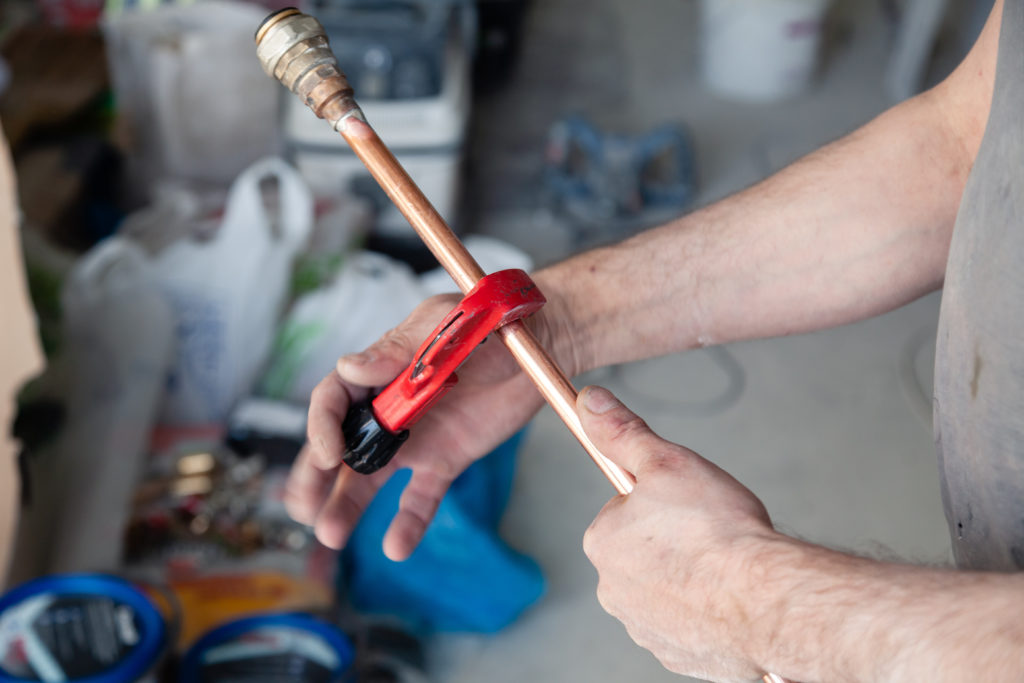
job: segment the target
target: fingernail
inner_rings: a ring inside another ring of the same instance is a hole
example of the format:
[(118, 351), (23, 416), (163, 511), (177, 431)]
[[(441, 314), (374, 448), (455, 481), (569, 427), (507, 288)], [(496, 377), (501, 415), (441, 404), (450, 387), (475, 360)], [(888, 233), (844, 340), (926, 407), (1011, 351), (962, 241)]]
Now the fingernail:
[(620, 405), (619, 401), (614, 397), (612, 393), (605, 389), (600, 387), (590, 387), (586, 389), (584, 397), (584, 406), (591, 412), (597, 414), (603, 414)]

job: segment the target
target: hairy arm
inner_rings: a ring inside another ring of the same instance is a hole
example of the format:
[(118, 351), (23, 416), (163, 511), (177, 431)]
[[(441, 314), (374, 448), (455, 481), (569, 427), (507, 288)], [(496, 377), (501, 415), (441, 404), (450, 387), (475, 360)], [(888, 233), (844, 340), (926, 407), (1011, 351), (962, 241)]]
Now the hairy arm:
[(602, 452), (638, 476), (633, 493), (610, 500), (587, 531), (583, 547), (599, 572), (598, 597), (603, 607), (624, 624), (631, 637), (673, 671), (716, 681), (752, 680), (769, 670), (794, 681), (933, 682), (983, 681), (995, 683), (1024, 681), (1024, 625), (1019, 614), (1024, 595), (1024, 574), (962, 572), (872, 561), (809, 544), (774, 531), (762, 503), (736, 480), (694, 452), (659, 438), (645, 423), (606, 391), (592, 386), (582, 391), (578, 405), (583, 426)]
[(941, 285), (953, 227), (963, 188), (980, 144), (990, 105), (1002, 4), (1000, 0), (969, 57), (940, 85), (891, 109), (863, 127), (737, 195), (616, 246), (594, 250), (538, 273), (540, 285), (558, 297), (566, 338), (555, 351), (575, 371), (709, 344), (803, 332), (850, 322), (898, 307)]
[[(692, 452), (659, 439), (634, 415), (603, 393), (588, 388), (578, 404), (585, 429), (601, 451), (638, 476), (633, 494), (611, 500), (588, 531), (583, 545), (599, 573), (598, 596), (607, 611), (621, 620), (632, 637), (671, 670), (716, 680), (746, 680), (770, 670), (796, 681), (1024, 681), (1024, 626), (1018, 616), (1024, 595), (1024, 574), (962, 572), (869, 560), (812, 545), (775, 532), (757, 499), (729, 476)], [(626, 244), (626, 249), (595, 251), (550, 272), (553, 281), (587, 283), (563, 285), (575, 296), (575, 331), (587, 346), (577, 360), (582, 368), (710, 342), (798, 332), (854, 320), (895, 307), (941, 284), (951, 231), (963, 186), (980, 144), (991, 98), (1002, 3), (998, 1), (980, 40), (964, 64), (941, 86), (888, 112), (860, 130), (740, 195)], [(613, 287), (608, 299), (586, 299), (601, 277), (634, 279), (633, 310)]]
[(857, 681), (1018, 681), (1024, 679), (1024, 627), (1018, 615), (1024, 592), (1024, 575), (968, 572), (883, 563), (836, 552), (781, 536), (759, 542), (748, 570), (734, 587), (753, 605), (759, 605), (762, 617), (751, 622), (751, 642), (756, 650), (755, 658), (766, 668), (802, 680)]

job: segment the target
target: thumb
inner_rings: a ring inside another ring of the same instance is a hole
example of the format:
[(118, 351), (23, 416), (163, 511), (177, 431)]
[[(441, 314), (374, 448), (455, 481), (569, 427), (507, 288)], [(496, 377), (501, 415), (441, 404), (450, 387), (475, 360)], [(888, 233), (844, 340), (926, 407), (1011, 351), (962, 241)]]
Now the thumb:
[(336, 367), (337, 373), (343, 380), (359, 386), (382, 386), (387, 384), (403, 371), (411, 361), (417, 347), (411, 337), (398, 328), (387, 333), (364, 351), (343, 356), (338, 361)]
[(608, 390), (598, 386), (588, 386), (580, 393), (577, 402), (577, 409), (585, 432), (604, 455), (633, 474), (639, 472), (644, 461), (654, 453), (664, 452), (669, 444), (654, 433), (642, 419), (633, 413)]
[(342, 379), (356, 385), (365, 386), (382, 386), (388, 384), (408, 366), (417, 350), (437, 324), (458, 300), (457, 296), (434, 296), (423, 302), (400, 324), (386, 333), (363, 352), (345, 356), (338, 360), (336, 369)]

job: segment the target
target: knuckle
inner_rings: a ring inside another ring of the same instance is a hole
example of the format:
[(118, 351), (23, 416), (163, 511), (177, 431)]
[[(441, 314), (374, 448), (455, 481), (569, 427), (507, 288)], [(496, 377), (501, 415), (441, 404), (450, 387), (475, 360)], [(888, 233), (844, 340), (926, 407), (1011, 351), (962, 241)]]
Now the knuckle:
[(418, 520), (426, 527), (433, 518), (440, 503), (440, 499), (432, 495), (408, 489), (402, 495), (400, 502), (400, 509), (405, 512), (413, 516)]
[(317, 539), (322, 545), (335, 550), (340, 550), (344, 544), (342, 535), (336, 526), (318, 516), (313, 526), (315, 535)]
[(332, 511), (337, 518), (342, 519), (357, 520), (361, 515), (365, 507), (348, 492), (337, 501), (336, 508)]
[(403, 360), (412, 354), (415, 348), (415, 343), (411, 335), (401, 326), (389, 330), (384, 334), (378, 342), (374, 345), (376, 350), (384, 355), (401, 357)]
[(618, 442), (626, 442), (635, 440), (649, 434), (651, 430), (645, 421), (637, 415), (631, 413), (628, 417), (622, 420), (616, 424), (612, 434), (612, 440)]
[(286, 484), (283, 499), (284, 506), (289, 515), (297, 522), (307, 525), (312, 524), (318, 514), (323, 502), (323, 496), (316, 491), (304, 486), (290, 478)]
[(601, 562), (604, 554), (603, 550), (605, 546), (605, 525), (602, 520), (602, 514), (599, 514), (591, 523), (583, 535), (583, 549), (585, 554), (591, 562), (596, 568)]
[(330, 380), (327, 377), (314, 387), (310, 395), (310, 401), (313, 403), (319, 404), (323, 402), (325, 398), (325, 394), (327, 391), (326, 383)]
[(379, 349), (400, 349), (407, 345), (410, 337), (403, 331), (401, 327), (394, 327), (385, 332), (375, 345)]
[(677, 470), (679, 463), (679, 458), (678, 454), (663, 450), (658, 450), (651, 453), (646, 459), (643, 464), (643, 473), (655, 475), (673, 473)]
[(607, 581), (599, 579), (596, 590), (596, 599), (603, 610), (611, 616), (618, 618), (619, 612), (616, 607), (616, 604), (614, 600), (613, 593), (609, 588)]
[(646, 630), (639, 627), (633, 623), (628, 623), (624, 621), (623, 624), (628, 636), (640, 647), (649, 651), (664, 665), (657, 653), (653, 648), (653, 644), (647, 634)]
[(284, 496), (284, 506), (290, 517), (297, 522), (304, 525), (310, 525), (315, 519), (318, 511), (318, 507), (305, 498), (293, 492), (286, 492)]
[(446, 312), (458, 304), (461, 298), (456, 294), (437, 294), (428, 298), (418, 307), (417, 311), (422, 311), (432, 316), (436, 317), (437, 313), (441, 311)]
[(405, 320), (383, 334), (371, 347), (374, 351), (383, 356), (396, 358), (405, 362), (412, 356), (419, 345), (430, 332), (461, 299), (457, 294), (441, 294), (432, 296), (422, 302)]
[(429, 297), (416, 307), (413, 312), (397, 327), (403, 330), (414, 330), (418, 332), (417, 336), (422, 336), (437, 325), (460, 301), (460, 296), (453, 294), (441, 294)]
[(684, 668), (678, 659), (670, 653), (661, 651), (649, 644), (640, 644), (638, 640), (637, 643), (652, 653), (658, 661), (666, 670), (679, 674), (683, 672)]
[(582, 546), (584, 553), (593, 564), (596, 560), (597, 546), (596, 536), (593, 523), (586, 531), (583, 536)]

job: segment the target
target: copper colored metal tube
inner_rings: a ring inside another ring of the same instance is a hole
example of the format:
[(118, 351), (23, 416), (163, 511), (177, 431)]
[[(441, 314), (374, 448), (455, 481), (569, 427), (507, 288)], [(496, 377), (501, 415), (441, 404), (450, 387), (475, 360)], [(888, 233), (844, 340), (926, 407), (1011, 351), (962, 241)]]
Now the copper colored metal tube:
[(575, 407), (577, 392), (568, 378), (541, 345), (530, 329), (520, 321), (499, 328), (496, 332), (524, 371), (532, 380), (545, 399), (573, 434), (619, 494), (627, 494), (631, 492), (635, 483), (634, 477), (603, 455), (585, 433)]
[(440, 215), (368, 123), (354, 116), (350, 116), (340, 122), (337, 128), (352, 150), (363, 163), (439, 262), (451, 276), (461, 291), (465, 294), (486, 274), (446, 224)]
[[(329, 48), (324, 30), (316, 19), (291, 8), (269, 15), (256, 32), (257, 53), (264, 70), (302, 98), (318, 116), (325, 119), (339, 132), (463, 293), (468, 292), (485, 273), (369, 124), (355, 100), (352, 90)], [(577, 393), (570, 380), (523, 322), (517, 321), (499, 328), (496, 333), (547, 401), (620, 494), (632, 492), (635, 478), (603, 455), (585, 433), (575, 407)], [(766, 674), (764, 683), (787, 683), (775, 674)]]

